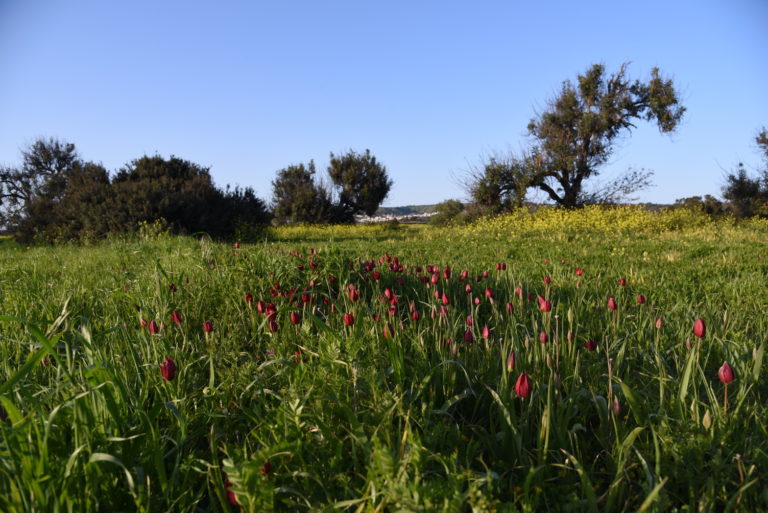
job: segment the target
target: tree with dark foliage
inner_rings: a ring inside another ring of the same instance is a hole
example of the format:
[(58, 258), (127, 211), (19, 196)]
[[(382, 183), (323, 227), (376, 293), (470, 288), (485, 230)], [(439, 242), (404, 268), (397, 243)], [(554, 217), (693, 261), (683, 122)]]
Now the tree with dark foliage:
[(757, 177), (749, 176), (743, 163), (739, 163), (736, 173), (729, 173), (726, 178), (726, 183), (723, 187), (723, 196), (728, 202), (729, 207), (736, 217), (743, 218), (758, 215), (768, 218), (768, 131), (764, 127), (755, 137), (756, 144), (763, 157), (765, 167)]
[[(676, 129), (685, 111), (681, 105), (671, 80), (661, 78), (658, 68), (652, 68), (650, 81), (630, 80), (627, 76), (627, 65), (625, 62), (616, 73), (606, 77), (604, 65), (594, 65), (578, 78), (576, 84), (566, 81), (558, 95), (549, 102), (548, 108), (529, 122), (528, 130), (533, 139), (531, 184), (547, 193), (554, 202), (565, 207), (574, 207), (585, 203), (584, 181), (596, 175), (612, 154), (617, 140), (634, 129), (636, 120), (655, 121), (661, 133), (671, 133)], [(647, 177), (639, 176), (640, 183)]]
[(607, 163), (621, 137), (632, 133), (637, 120), (654, 121), (662, 133), (671, 133), (676, 129), (685, 111), (681, 105), (671, 80), (662, 78), (658, 69), (654, 68), (648, 81), (630, 80), (627, 76), (627, 64), (623, 64), (617, 73), (607, 76), (603, 65), (593, 65), (584, 74), (577, 76), (577, 82), (565, 81), (558, 95), (549, 102), (546, 110), (531, 120), (527, 128), (533, 142), (523, 156), (509, 159), (519, 165), (499, 168), (497, 160), (486, 163), (487, 172), (470, 177), (468, 188), (471, 196), (497, 205), (506, 206), (512, 193), (519, 200), (524, 196), (521, 192), (530, 187), (541, 189), (556, 204), (570, 208), (590, 203), (614, 203), (650, 185), (650, 172), (632, 170), (592, 191), (585, 190), (585, 183), (591, 178), (598, 175), (601, 167)]
[(308, 165), (301, 164), (289, 166), (277, 172), (277, 177), (272, 181), (273, 193), (273, 213), (275, 221), (280, 224), (291, 223), (317, 223), (330, 222), (332, 207), (329, 193), (320, 185), (316, 183), (314, 178), (316, 171), (314, 162), (310, 161)]
[(336, 186), (338, 193), (338, 201), (336, 207), (339, 222), (353, 222), (355, 215), (360, 213), (370, 216), (374, 214), (391, 189), (392, 183), (387, 176), (386, 169), (367, 148), (364, 153), (359, 154), (351, 150), (345, 154), (337, 156), (331, 153), (328, 173), (332, 183)]

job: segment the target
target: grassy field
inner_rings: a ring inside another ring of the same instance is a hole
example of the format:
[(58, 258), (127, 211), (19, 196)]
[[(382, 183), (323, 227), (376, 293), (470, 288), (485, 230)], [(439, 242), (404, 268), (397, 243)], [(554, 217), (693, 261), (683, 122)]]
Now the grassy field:
[(587, 209), (570, 213), (555, 211), (513, 215), (455, 228), (378, 226), (270, 229), (262, 242), (234, 246), (203, 239), (153, 235), (86, 246), (20, 248), (7, 239), (0, 245), (0, 511), (388, 511), (768, 511), (768, 385), (764, 362), (768, 323), (768, 223), (716, 221), (685, 211), (652, 214), (638, 209)]

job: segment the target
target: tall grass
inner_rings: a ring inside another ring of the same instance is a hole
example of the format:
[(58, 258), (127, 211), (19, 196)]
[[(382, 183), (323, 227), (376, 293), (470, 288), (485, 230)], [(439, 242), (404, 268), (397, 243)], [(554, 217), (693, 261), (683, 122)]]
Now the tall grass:
[[(755, 511), (768, 509), (765, 343), (768, 323), (762, 314), (768, 305), (766, 228), (758, 223), (742, 226), (695, 217), (681, 224), (611, 231), (610, 225), (645, 226), (594, 210), (592, 228), (573, 229), (574, 218), (555, 218), (545, 227), (539, 218), (503, 218), (464, 228), (300, 228), (272, 230), (269, 242), (233, 248), (231, 244), (159, 235), (153, 240), (119, 240), (91, 247), (21, 248), (6, 244), (0, 253), (0, 403), (5, 421), (0, 424), (0, 511), (318, 511)], [(717, 370), (725, 360), (735, 369), (726, 410)], [(523, 371), (532, 378), (531, 395), (519, 398), (514, 385)], [(159, 366), (169, 356), (177, 362), (174, 380), (164, 381)], [(704, 318), (708, 330), (701, 340), (691, 331), (695, 318)], [(259, 300), (276, 305), (276, 317), (259, 313)], [(550, 313), (539, 310), (539, 294), (553, 303)], [(438, 283), (433, 285), (427, 264), (438, 267)], [(615, 298), (619, 308), (608, 310), (607, 296)], [(153, 319), (161, 329), (155, 335), (147, 328)], [(211, 320), (213, 332), (203, 332), (202, 322)], [(351, 299), (348, 285), (355, 285), (359, 298)], [(181, 324), (172, 322), (172, 311), (182, 314)], [(346, 326), (343, 313), (353, 314), (354, 323)], [(300, 313), (299, 324), (291, 323), (290, 312)]]

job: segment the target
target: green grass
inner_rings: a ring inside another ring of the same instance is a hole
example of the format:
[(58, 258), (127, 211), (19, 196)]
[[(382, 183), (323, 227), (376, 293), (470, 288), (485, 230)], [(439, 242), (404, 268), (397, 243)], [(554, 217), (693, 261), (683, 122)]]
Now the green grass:
[[(182, 237), (115, 241), (89, 247), (18, 247), (6, 240), (0, 246), (0, 400), (6, 420), (0, 424), (0, 511), (233, 511), (226, 490), (235, 495), (242, 511), (759, 511), (768, 509), (768, 423), (765, 354), (768, 298), (768, 234), (763, 228), (697, 225), (696, 229), (649, 234), (549, 232), (538, 236), (459, 228), (434, 231), (428, 228), (299, 229), (273, 233), (269, 242), (239, 247)], [(420, 279), (427, 265), (452, 268), (452, 277), (428, 288)], [(726, 411), (717, 372), (724, 360), (735, 369)], [(277, 332), (257, 309), (259, 299), (277, 306)], [(530, 375), (533, 384), (527, 399), (515, 395), (515, 382), (522, 371)], [(159, 366), (169, 356), (177, 363), (175, 379), (164, 381)], [(696, 317), (706, 320), (707, 334), (701, 341), (691, 331)], [(450, 303), (442, 317), (434, 289), (447, 293)], [(394, 313), (383, 299), (387, 287), (398, 296)], [(391, 272), (384, 254), (398, 258), (404, 271)], [(552, 312), (539, 311), (537, 294), (552, 300)], [(140, 321), (165, 323), (159, 334), (152, 334)], [(381, 275), (377, 282), (363, 265), (372, 259)], [(356, 285), (360, 299), (351, 302), (347, 285)], [(606, 307), (609, 294), (619, 303), (615, 313)], [(516, 354), (514, 370), (505, 366), (510, 350)], [(290, 323), (290, 311), (301, 313), (300, 324)], [(354, 314), (354, 325), (344, 325), (343, 313)], [(209, 319), (215, 330), (204, 334), (201, 324)], [(598, 342), (594, 353), (583, 347), (588, 339)], [(182, 324), (172, 323), (172, 311), (182, 314)], [(470, 271), (468, 281), (458, 280), (462, 269)], [(463, 342), (468, 329), (474, 342)]]

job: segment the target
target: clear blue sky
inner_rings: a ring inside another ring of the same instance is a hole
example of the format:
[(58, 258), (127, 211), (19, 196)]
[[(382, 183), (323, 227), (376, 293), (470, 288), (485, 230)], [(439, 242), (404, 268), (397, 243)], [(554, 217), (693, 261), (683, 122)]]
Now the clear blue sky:
[(521, 149), (526, 143), (525, 127), (537, 108), (541, 110), (565, 81), (595, 63), (604, 63), (610, 71), (631, 60), (630, 76), (645, 79), (654, 65), (674, 81), (688, 110), (678, 132), (670, 137), (645, 124), (623, 141), (602, 176), (609, 177), (630, 167), (655, 170), (655, 187), (641, 194), (643, 201), (668, 202), (691, 195), (719, 194), (725, 172), (741, 161), (756, 167), (761, 163), (752, 141), (758, 129), (768, 125), (768, 0), (524, 2), (314, 1), (257, 2), (0, 0), (0, 164), (19, 164), (19, 150), (39, 136), (52, 136), (75, 143), (81, 155), (113, 170), (145, 154), (175, 155), (209, 167), (217, 184), (253, 186), (259, 196), (269, 201), (275, 171), (287, 165), (314, 159), (320, 171), (327, 165), (329, 152), (370, 149), (386, 166), (395, 185), (384, 205), (426, 204), (466, 195), (456, 181), (482, 153)]

